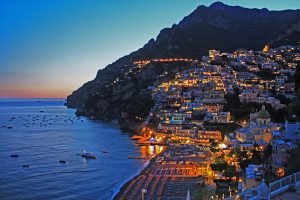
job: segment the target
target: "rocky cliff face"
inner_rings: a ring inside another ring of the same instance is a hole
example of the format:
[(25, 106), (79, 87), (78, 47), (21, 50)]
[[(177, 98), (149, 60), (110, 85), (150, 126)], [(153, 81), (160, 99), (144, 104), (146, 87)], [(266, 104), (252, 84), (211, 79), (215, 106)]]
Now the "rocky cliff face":
[[(128, 124), (133, 127), (132, 121), (140, 122), (147, 114), (152, 104), (149, 90), (146, 90), (148, 86), (152, 85), (156, 77), (166, 71), (171, 71), (173, 68), (167, 65), (150, 65), (141, 70), (137, 70), (132, 63), (136, 60), (155, 58), (178, 57), (193, 58), (197, 59), (204, 55), (207, 55), (209, 49), (218, 49), (222, 51), (233, 51), (239, 48), (243, 48), (259, 50), (267, 43), (273, 42), (274, 45), (284, 44), (294, 44), (300, 41), (299, 36), (299, 10), (274, 11), (270, 11), (266, 9), (249, 9), (236, 6), (230, 6), (217, 2), (208, 7), (204, 6), (200, 6), (178, 24), (174, 24), (171, 28), (166, 28), (161, 31), (156, 39), (152, 39), (140, 49), (132, 53), (121, 58), (103, 69), (99, 70), (95, 79), (86, 83), (67, 97), (67, 106), (77, 108), (77, 114), (87, 115), (105, 119), (119, 118), (121, 123)], [(121, 118), (121, 113), (126, 113), (129, 115), (125, 118)], [(124, 128), (130, 128), (126, 124)]]
[(283, 29), (282, 28), (280, 34), (278, 34), (276, 38), (271, 41), (270, 44), (274, 46), (278, 46), (290, 44), (300, 44), (300, 13), (296, 14), (295, 20), (290, 22), (288, 25), (287, 23)]
[[(176, 72), (184, 69), (188, 66), (187, 62), (180, 65), (182, 69), (178, 69), (178, 64), (173, 64), (151, 63), (143, 67), (135, 66), (129, 67), (129, 69), (121, 69), (122, 73), (113, 80), (108, 82), (101, 87), (92, 89), (94, 90), (90, 94), (86, 96), (85, 100), (78, 105), (77, 108), (76, 114), (88, 116), (103, 120), (107, 120), (118, 119), (121, 127), (122, 128), (130, 130), (137, 130), (146, 118), (153, 104), (151, 94), (151, 90), (148, 88), (155, 82), (165, 81), (174, 78)], [(158, 76), (158, 74), (164, 74), (164, 76)]]

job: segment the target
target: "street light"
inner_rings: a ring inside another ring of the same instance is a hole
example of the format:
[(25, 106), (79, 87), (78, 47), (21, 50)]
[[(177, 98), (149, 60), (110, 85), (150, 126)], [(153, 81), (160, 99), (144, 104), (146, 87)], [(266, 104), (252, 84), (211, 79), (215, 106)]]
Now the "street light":
[(144, 200), (144, 194), (147, 193), (147, 190), (143, 188), (141, 191), (142, 193), (142, 200)]

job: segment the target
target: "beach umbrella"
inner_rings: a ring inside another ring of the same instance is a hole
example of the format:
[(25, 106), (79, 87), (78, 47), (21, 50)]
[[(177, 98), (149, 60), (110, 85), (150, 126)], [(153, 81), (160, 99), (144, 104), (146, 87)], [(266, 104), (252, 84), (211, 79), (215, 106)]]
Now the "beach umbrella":
[(188, 189), (186, 200), (190, 200), (190, 191)]

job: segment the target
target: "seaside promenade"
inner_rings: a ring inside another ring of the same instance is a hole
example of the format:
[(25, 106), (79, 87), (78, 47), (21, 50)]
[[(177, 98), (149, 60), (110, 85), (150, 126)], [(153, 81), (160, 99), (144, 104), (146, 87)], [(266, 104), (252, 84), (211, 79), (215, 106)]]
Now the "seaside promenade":
[(196, 190), (201, 187), (208, 183), (208, 180), (203, 178), (202, 176), (195, 175), (191, 167), (187, 164), (185, 168), (183, 165), (179, 168), (173, 168), (166, 165), (162, 165), (155, 162), (156, 158), (153, 158), (150, 163), (141, 173), (124, 185), (120, 192), (115, 198), (115, 200), (134, 200), (142, 198), (142, 190), (146, 189), (147, 192), (143, 195), (145, 200), (155, 199), (160, 200), (177, 200), (185, 199), (189, 189), (191, 197), (195, 196)]

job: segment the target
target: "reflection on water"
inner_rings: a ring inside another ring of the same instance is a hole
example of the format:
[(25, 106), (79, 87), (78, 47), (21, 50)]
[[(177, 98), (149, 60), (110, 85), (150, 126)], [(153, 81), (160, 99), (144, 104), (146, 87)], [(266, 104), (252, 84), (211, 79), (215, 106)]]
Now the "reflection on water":
[(143, 158), (148, 158), (154, 155), (161, 153), (164, 149), (165, 148), (164, 146), (156, 145), (149, 145), (145, 146), (140, 146), (140, 151), (142, 159)]

